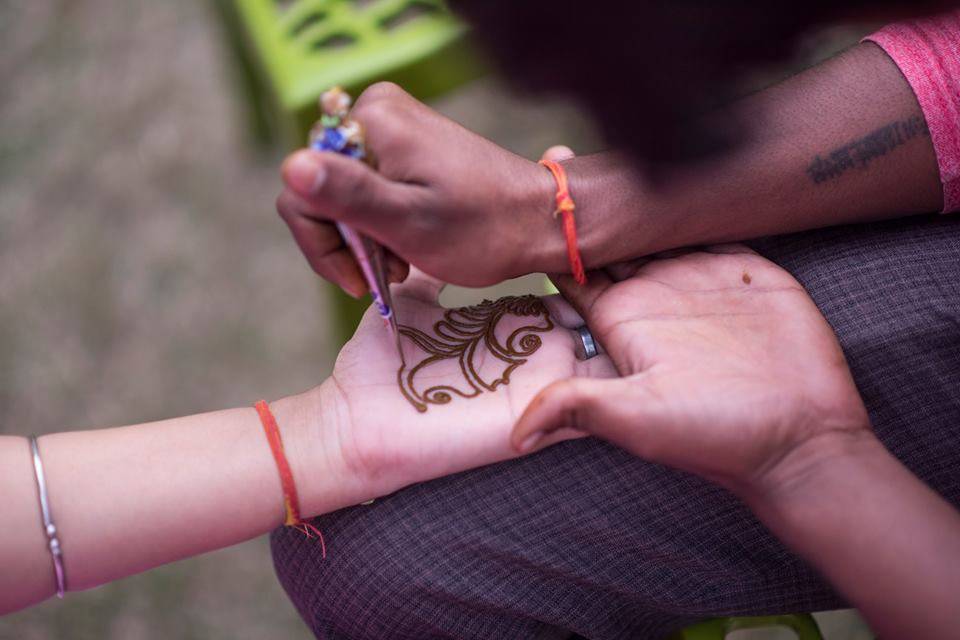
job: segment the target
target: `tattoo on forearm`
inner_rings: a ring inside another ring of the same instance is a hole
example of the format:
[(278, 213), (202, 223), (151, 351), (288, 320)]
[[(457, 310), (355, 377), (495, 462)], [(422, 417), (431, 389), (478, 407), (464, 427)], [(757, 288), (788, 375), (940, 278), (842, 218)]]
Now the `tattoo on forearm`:
[(863, 137), (835, 149), (823, 156), (818, 154), (807, 168), (806, 173), (814, 183), (818, 184), (838, 177), (848, 170), (855, 167), (866, 168), (874, 159), (883, 156), (918, 136), (929, 136), (929, 130), (923, 116), (915, 115), (907, 119), (895, 121), (877, 129)]
[[(418, 411), (425, 412), (430, 404), (445, 404), (450, 402), (454, 395), (464, 398), (474, 398), (484, 391), (493, 392), (498, 386), (509, 384), (512, 372), (542, 346), (542, 338), (536, 334), (551, 331), (554, 326), (546, 307), (539, 298), (530, 295), (519, 297), (506, 297), (492, 302), (486, 299), (479, 305), (445, 311), (444, 318), (433, 325), (432, 334), (407, 326), (400, 326), (400, 333), (428, 355), (409, 369), (405, 363), (398, 371), (397, 380), (401, 393)], [(425, 369), (439, 362), (457, 358), (463, 381), (452, 384), (438, 384), (419, 392), (416, 377)], [(496, 330), (501, 319), (508, 314), (516, 316), (537, 318), (534, 324), (521, 326), (510, 333), (502, 343), (497, 337)], [(476, 370), (488, 353), (507, 365), (500, 376), (488, 381)]]

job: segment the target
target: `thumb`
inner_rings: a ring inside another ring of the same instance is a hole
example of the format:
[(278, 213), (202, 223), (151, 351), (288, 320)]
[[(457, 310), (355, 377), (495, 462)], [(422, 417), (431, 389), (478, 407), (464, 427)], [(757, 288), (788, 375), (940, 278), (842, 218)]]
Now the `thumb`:
[(647, 413), (654, 403), (642, 382), (636, 376), (629, 378), (598, 379), (572, 378), (556, 382), (543, 389), (530, 403), (515, 426), (511, 438), (511, 444), (521, 453), (529, 453), (550, 434), (561, 429), (572, 429), (597, 436), (630, 450), (635, 448), (635, 440), (649, 420)]
[(362, 162), (333, 153), (324, 153), (305, 149), (296, 152), (284, 162), (281, 172), (286, 185), (302, 199), (304, 207), (302, 213), (308, 216), (345, 222), (368, 234), (377, 236), (376, 230), (383, 230), (385, 218), (393, 218), (407, 210), (417, 186), (390, 181)]

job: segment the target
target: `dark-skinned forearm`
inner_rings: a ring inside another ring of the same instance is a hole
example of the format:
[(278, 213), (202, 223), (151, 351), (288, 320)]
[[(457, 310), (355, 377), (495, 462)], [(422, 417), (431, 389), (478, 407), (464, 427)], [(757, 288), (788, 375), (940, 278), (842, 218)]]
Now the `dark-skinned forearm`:
[[(576, 203), (583, 255), (589, 266), (598, 266), (678, 246), (737, 240), (853, 222), (883, 219), (939, 210), (942, 206), (942, 189), (932, 143), (915, 96), (893, 61), (879, 47), (868, 42), (743, 100), (731, 108), (750, 128), (751, 138), (729, 154), (694, 167), (667, 171), (654, 185), (626, 167), (625, 159), (604, 153), (565, 161)], [(563, 266), (562, 246), (556, 260), (546, 268)]]
[(883, 638), (954, 638), (960, 585), (960, 514), (908, 470), (870, 434), (819, 438), (781, 463), (766, 484), (777, 488), (765, 494), (744, 496), (748, 504), (773, 533), (813, 565), (866, 617), (874, 632)]

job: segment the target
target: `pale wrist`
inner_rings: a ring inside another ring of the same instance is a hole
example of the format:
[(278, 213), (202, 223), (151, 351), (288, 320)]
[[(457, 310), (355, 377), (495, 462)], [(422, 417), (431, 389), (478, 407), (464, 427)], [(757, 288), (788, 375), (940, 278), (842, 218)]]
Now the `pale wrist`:
[(340, 402), (327, 383), (306, 392), (271, 402), (271, 406), (281, 431), (286, 455), (291, 468), (299, 497), (301, 517), (308, 518), (366, 500), (366, 484), (345, 457)]

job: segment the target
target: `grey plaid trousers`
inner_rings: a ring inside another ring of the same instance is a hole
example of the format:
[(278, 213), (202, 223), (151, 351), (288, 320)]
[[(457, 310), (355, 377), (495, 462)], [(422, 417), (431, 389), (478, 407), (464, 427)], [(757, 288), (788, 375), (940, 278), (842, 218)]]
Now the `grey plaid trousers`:
[[(284, 528), (271, 535), (277, 575), (306, 622), (318, 637), (335, 639), (524, 638), (568, 637), (572, 632), (590, 639), (657, 638), (703, 617), (811, 611), (842, 607), (844, 603), (809, 566), (786, 550), (732, 495), (698, 478), (638, 459), (604, 442), (591, 439), (560, 444), (531, 457), (468, 472), (408, 488), (368, 506), (345, 509), (315, 520), (330, 542), (330, 555), (321, 561), (318, 544)], [(829, 229), (752, 242), (759, 251), (792, 272), (809, 291), (839, 337), (878, 434), (889, 449), (927, 483), (957, 506), (960, 494), (960, 217), (923, 216), (894, 222)]]

